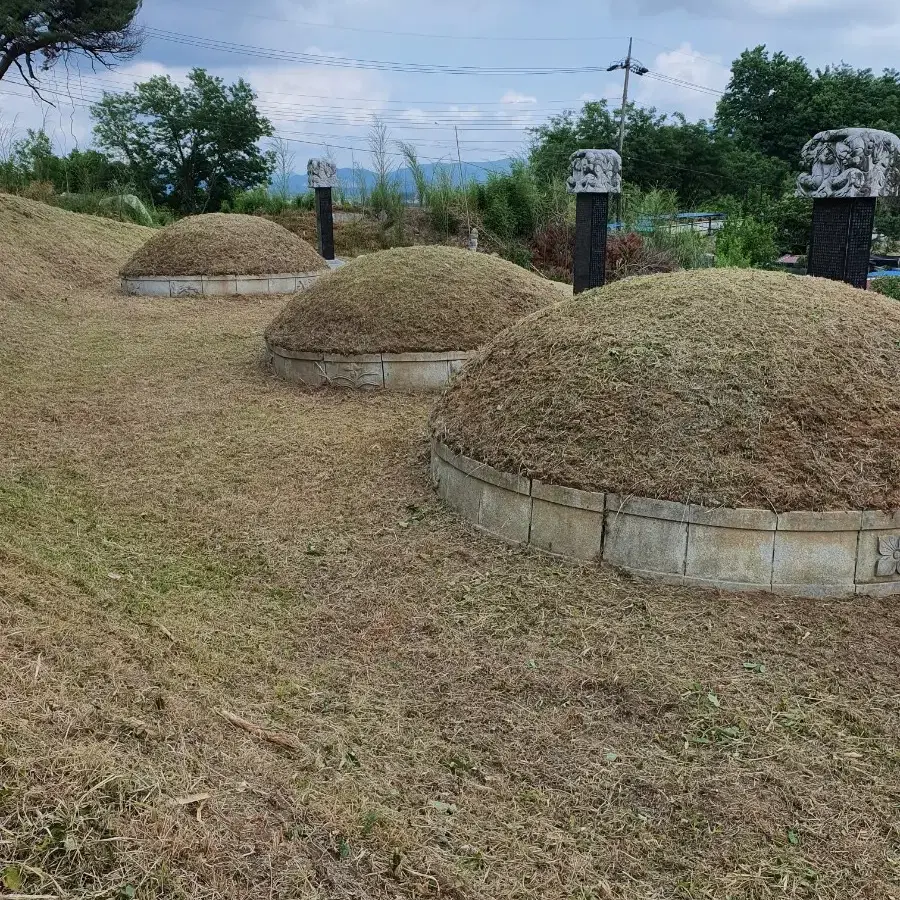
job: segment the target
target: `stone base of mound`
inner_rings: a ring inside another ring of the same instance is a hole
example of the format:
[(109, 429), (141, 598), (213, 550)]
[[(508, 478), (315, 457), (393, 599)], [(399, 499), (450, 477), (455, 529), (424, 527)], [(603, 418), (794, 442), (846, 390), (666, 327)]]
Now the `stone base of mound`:
[[(288, 294), (308, 289), (325, 271), (303, 273), (263, 275), (186, 276), (180, 277), (148, 276), (123, 278), (121, 283), (124, 293), (134, 296), (185, 297), (208, 295), (225, 296), (229, 295)], [(342, 265), (343, 261), (333, 261), (329, 269)]]
[(512, 544), (527, 545), (575, 562), (607, 565), (637, 575), (676, 584), (728, 590), (750, 590), (802, 597), (886, 596), (900, 593), (900, 512), (856, 511), (775, 513), (767, 510), (725, 508), (711, 509), (691, 504), (577, 490), (505, 473), (457, 454), (440, 442), (432, 443), (431, 476), (440, 498), (478, 529)]
[(406, 353), (383, 353), (345, 356), (318, 352), (292, 351), (270, 343), (269, 349), (274, 370), (281, 377), (313, 387), (329, 386), (356, 389), (382, 389), (402, 391), (439, 391), (447, 385), (452, 377), (473, 354), (465, 351)]

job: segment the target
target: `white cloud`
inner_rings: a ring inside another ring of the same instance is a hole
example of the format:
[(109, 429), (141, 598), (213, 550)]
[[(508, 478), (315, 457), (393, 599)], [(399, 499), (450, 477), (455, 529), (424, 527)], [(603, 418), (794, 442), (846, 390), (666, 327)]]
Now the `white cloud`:
[(509, 89), (501, 98), (500, 102), (506, 104), (526, 104), (530, 105), (538, 103), (537, 97), (510, 90)]
[[(350, 143), (351, 137), (360, 143), (360, 126), (367, 125), (374, 115), (384, 112), (389, 93), (381, 73), (364, 70), (337, 69), (328, 67), (280, 65), (276, 67), (255, 66), (218, 68), (213, 72), (230, 84), (242, 76), (258, 93), (258, 108), (273, 124), (275, 130), (298, 142), (294, 145), (298, 158), (317, 154), (317, 145)], [(41, 85), (48, 89), (47, 97), (55, 103), (55, 109), (32, 99), (26, 86), (4, 80), (0, 92), (0, 120), (5, 124), (13, 123), (21, 135), (28, 128), (45, 128), (59, 153), (90, 145), (92, 126), (87, 106), (99, 99), (102, 91), (128, 91), (135, 84), (154, 76), (169, 75), (176, 83), (185, 84), (189, 68), (185, 66), (168, 66), (154, 60), (141, 60), (120, 67), (112, 73), (70, 72), (58, 68), (42, 78)], [(472, 114), (459, 113), (461, 121)]]
[(639, 77), (634, 94), (635, 100), (642, 105), (653, 106), (665, 112), (682, 112), (689, 118), (712, 117), (719, 94), (700, 91), (697, 87), (704, 87), (719, 91), (723, 90), (729, 79), (729, 70), (721, 62), (719, 57), (698, 56), (689, 43), (685, 42), (676, 50), (660, 53), (649, 66), (651, 72), (684, 84), (659, 79), (650, 74)]

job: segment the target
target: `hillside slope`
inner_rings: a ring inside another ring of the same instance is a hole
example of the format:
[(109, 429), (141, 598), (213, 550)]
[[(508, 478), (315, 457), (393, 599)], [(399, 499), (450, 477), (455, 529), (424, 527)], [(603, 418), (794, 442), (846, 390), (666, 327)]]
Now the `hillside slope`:
[(0, 298), (28, 297), (42, 299), (60, 296), (72, 289), (97, 289), (115, 286), (118, 281), (118, 271), (131, 254), (154, 233), (152, 229), (98, 217), (70, 212), (12, 195), (0, 194)]

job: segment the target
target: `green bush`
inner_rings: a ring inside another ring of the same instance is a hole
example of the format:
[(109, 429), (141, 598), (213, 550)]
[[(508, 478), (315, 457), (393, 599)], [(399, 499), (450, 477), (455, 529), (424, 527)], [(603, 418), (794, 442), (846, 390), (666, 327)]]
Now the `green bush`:
[(770, 263), (777, 257), (777, 248), (775, 240), (776, 229), (772, 223), (759, 221), (748, 214), (742, 214), (737, 211), (731, 211), (723, 227), (719, 230), (716, 240), (716, 266), (749, 268), (762, 266)]
[(900, 301), (900, 277), (890, 276), (882, 276), (871, 280), (870, 289), (875, 292), (896, 300)]
[(221, 207), (222, 211), (226, 211), (243, 214), (265, 214), (276, 215), (285, 211), (289, 204), (282, 196), (272, 195), (267, 187), (263, 186), (258, 187), (236, 194), (228, 210), (225, 209), (225, 202)]
[(530, 239), (541, 220), (542, 196), (537, 183), (526, 165), (520, 162), (514, 162), (509, 174), (490, 174), (487, 181), (476, 189), (477, 203), (484, 227), (489, 234), (503, 240)]

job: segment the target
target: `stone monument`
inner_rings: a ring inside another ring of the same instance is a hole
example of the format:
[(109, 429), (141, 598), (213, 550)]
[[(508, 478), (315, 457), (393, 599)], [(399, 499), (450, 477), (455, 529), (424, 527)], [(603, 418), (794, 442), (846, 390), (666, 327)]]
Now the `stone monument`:
[(332, 189), (337, 186), (337, 172), (335, 163), (326, 159), (309, 159), (307, 169), (308, 187), (315, 190), (318, 245), (320, 255), (327, 260), (335, 260), (333, 221)]
[(813, 199), (813, 221), (809, 253), (808, 274), (844, 281), (856, 287), (865, 288), (867, 284), (876, 201), (879, 196), (900, 196), (900, 138), (889, 132), (863, 128), (843, 128), (820, 132), (803, 147), (801, 157), (809, 171), (798, 176), (796, 195)]
[(576, 241), (574, 261), (574, 294), (605, 284), (606, 254), (609, 207), (609, 195), (621, 193), (621, 158), (616, 151), (586, 149), (577, 151), (571, 157), (571, 174), (567, 182), (568, 192), (576, 194)]

